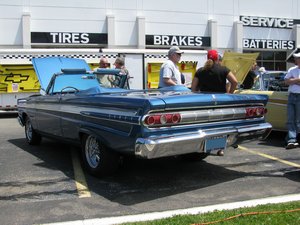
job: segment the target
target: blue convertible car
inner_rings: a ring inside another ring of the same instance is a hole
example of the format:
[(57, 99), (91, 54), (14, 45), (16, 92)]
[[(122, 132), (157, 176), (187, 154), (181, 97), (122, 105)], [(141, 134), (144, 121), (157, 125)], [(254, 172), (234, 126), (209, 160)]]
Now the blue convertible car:
[(50, 58), (33, 58), (33, 64), (41, 85), (41, 94), (18, 100), (18, 118), (25, 131), (27, 142), (32, 145), (40, 143), (42, 136), (81, 146), (82, 157), (85, 168), (93, 175), (102, 176), (111, 173), (117, 169), (120, 156), (127, 154), (149, 159), (170, 156), (186, 156), (196, 159), (202, 159), (211, 154), (216, 154), (230, 146), (234, 146), (242, 141), (257, 138), (266, 138), (271, 130), (271, 125), (265, 122), (266, 105), (268, 97), (264, 95), (204, 94), (194, 93), (182, 86), (152, 90), (134, 90), (122, 89), (128, 81), (127, 77), (118, 70), (104, 69), (90, 72), (85, 60), (54, 57)]

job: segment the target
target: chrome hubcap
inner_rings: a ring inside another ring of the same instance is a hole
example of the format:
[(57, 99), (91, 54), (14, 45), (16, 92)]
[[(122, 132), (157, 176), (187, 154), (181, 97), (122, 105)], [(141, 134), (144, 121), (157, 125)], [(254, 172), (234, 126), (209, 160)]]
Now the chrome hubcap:
[(89, 136), (86, 141), (85, 148), (85, 153), (88, 164), (93, 168), (96, 168), (100, 163), (100, 147), (98, 141), (95, 137), (91, 136)]
[(32, 127), (30, 122), (29, 119), (26, 123), (26, 135), (29, 141), (30, 140), (32, 139)]

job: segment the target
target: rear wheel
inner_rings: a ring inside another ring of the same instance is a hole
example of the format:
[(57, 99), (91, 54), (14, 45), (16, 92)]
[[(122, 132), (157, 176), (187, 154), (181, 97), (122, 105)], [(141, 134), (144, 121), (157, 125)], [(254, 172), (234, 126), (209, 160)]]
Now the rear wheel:
[(40, 144), (42, 137), (41, 139), (41, 135), (40, 135), (36, 132), (32, 126), (30, 119), (27, 117), (25, 121), (25, 134), (27, 142), (31, 145), (36, 145)]
[(87, 135), (83, 137), (82, 146), (82, 157), (84, 165), (88, 172), (95, 176), (99, 177), (111, 174), (117, 170), (119, 164), (119, 160), (120, 158), (118, 154), (108, 149), (93, 135)]

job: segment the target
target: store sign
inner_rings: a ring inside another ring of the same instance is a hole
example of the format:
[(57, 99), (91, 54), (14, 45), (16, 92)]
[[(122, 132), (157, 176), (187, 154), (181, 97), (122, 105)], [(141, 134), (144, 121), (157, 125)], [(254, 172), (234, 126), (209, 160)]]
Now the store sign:
[(300, 21), (294, 21), (293, 19), (281, 18), (264, 17), (250, 16), (240, 16), (240, 20), (243, 24), (243, 26), (260, 27), (279, 28), (283, 28), (290, 29), (294, 26), (293, 25), (298, 23)]
[(259, 39), (243, 39), (243, 46), (244, 48), (261, 49), (278, 49), (289, 50), (293, 50), (295, 47), (295, 41), (287, 40), (277, 40)]
[(172, 46), (174, 45), (184, 47), (210, 47), (211, 43), (210, 37), (190, 36), (186, 36), (166, 35), (146, 35), (146, 45), (155, 46)]
[(86, 33), (66, 32), (31, 32), (31, 42), (34, 43), (38, 43), (43, 44), (41, 43), (56, 44), (73, 44), (77, 45), (94, 44), (107, 44), (107, 34), (97, 33)]

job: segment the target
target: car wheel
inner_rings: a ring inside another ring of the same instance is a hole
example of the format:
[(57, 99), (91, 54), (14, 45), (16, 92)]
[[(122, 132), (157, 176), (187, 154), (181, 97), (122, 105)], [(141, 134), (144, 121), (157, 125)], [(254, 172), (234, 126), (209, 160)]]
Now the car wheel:
[(119, 155), (111, 150), (107, 149), (94, 135), (87, 135), (83, 137), (82, 146), (82, 157), (84, 165), (88, 172), (95, 176), (99, 177), (104, 176), (111, 174), (117, 170), (118, 169), (119, 161), (120, 158)]
[(41, 135), (40, 135), (36, 132), (32, 126), (30, 119), (27, 116), (25, 124), (25, 134), (27, 142), (31, 145), (36, 145), (40, 144), (42, 137), (41, 139)]
[(206, 158), (209, 154), (205, 153), (191, 153), (187, 154), (181, 155), (181, 158), (186, 161), (200, 161)]

